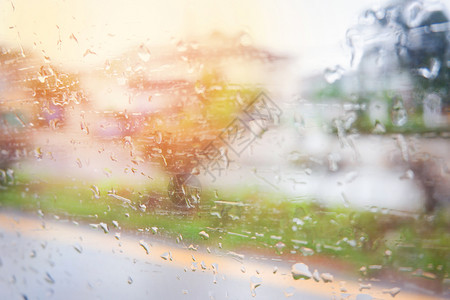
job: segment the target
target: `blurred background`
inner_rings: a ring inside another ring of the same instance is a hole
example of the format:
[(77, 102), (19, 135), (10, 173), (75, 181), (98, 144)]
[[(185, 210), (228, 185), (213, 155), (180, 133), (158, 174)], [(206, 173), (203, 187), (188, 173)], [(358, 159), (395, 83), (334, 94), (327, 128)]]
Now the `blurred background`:
[(219, 249), (257, 251), (287, 259), (333, 260), (346, 263), (344, 269), (364, 277), (410, 282), (437, 295), (448, 295), (450, 173), (449, 169), (450, 151), (450, 44), (449, 1), (370, 1), (223, 1), (60, 1), (0, 1), (0, 202), (3, 215), (10, 209), (22, 214), (57, 214), (82, 223), (119, 221), (126, 229), (157, 233), (167, 240), (183, 238)]

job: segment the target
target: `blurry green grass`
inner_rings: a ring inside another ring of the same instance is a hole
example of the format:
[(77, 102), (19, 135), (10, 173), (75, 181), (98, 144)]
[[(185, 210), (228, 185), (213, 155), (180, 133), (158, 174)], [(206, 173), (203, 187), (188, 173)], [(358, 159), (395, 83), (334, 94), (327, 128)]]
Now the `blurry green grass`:
[[(291, 199), (278, 193), (259, 192), (250, 187), (225, 191), (203, 190), (200, 208), (188, 210), (174, 206), (167, 197), (167, 180), (163, 179), (147, 183), (137, 183), (131, 186), (112, 180), (104, 180), (95, 183), (91, 182), (43, 179), (34, 181), (18, 173), (15, 184), (7, 185), (0, 192), (0, 202), (2, 206), (14, 207), (27, 211), (41, 210), (45, 214), (53, 214), (91, 223), (105, 222), (111, 226), (113, 220), (118, 221), (121, 227), (134, 230), (152, 231), (152, 227), (158, 227), (158, 233), (170, 238), (182, 237), (186, 243), (202, 244), (232, 250), (251, 249), (279, 255), (286, 254), (296, 255), (304, 259), (302, 252), (311, 249), (315, 252), (314, 257), (322, 256), (344, 261), (358, 270), (361, 266), (380, 265), (385, 269), (397, 270), (404, 267), (431, 273), (441, 280), (447, 278), (450, 258), (450, 215), (448, 210), (439, 210), (433, 215), (410, 214), (396, 215), (385, 209), (359, 210), (340, 206), (332, 207), (322, 205), (310, 199)], [(132, 207), (108, 195), (109, 191), (132, 201)], [(365, 276), (375, 276), (380, 270), (370, 268)], [(92, 183), (101, 191), (98, 200), (92, 190)], [(206, 231), (210, 237), (206, 241), (199, 235), (199, 231)]]

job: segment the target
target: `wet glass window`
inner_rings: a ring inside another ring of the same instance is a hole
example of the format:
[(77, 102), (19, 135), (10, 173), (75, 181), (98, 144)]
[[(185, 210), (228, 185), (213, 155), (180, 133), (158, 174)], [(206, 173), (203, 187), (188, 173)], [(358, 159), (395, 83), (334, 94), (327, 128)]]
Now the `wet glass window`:
[(352, 299), (447, 299), (450, 295), (450, 2), (445, 0), (339, 1), (156, 1), (35, 1), (12, 0), (0, 2), (0, 299)]

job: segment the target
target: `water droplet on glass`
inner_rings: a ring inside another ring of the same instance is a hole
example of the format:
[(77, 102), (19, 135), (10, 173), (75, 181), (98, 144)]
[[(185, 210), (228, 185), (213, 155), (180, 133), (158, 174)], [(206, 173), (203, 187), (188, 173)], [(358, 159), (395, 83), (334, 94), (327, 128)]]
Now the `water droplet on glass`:
[(388, 289), (384, 289), (382, 292), (385, 294), (389, 294), (393, 297), (395, 297), (399, 292), (400, 294), (401, 289), (397, 287), (393, 287), (395, 288)]
[(204, 261), (201, 261), (200, 265), (202, 269), (202, 270), (206, 270), (206, 265)]
[(200, 231), (202, 232), (199, 232), (199, 235), (204, 239), (209, 239), (209, 234), (204, 231)]
[(291, 286), (287, 288), (284, 292), (284, 294), (286, 298), (291, 297), (293, 296), (295, 292), (295, 288)]
[(340, 66), (338, 65), (330, 68), (326, 68), (324, 72), (324, 77), (326, 81), (330, 84), (331, 84), (342, 78), (343, 73), (344, 75), (344, 69)]
[(417, 70), (418, 74), (427, 79), (433, 80), (434, 79), (438, 76), (441, 66), (441, 62), (437, 59), (436, 58), (432, 58), (429, 67), (421, 68), (420, 68)]
[(359, 284), (359, 291), (361, 291), (365, 289), (371, 289), (372, 285), (370, 283), (368, 284)]
[(111, 61), (107, 60), (106, 59), (104, 67), (106, 71), (110, 70), (111, 66), (110, 62)]
[(51, 284), (54, 284), (55, 282), (55, 281), (51, 275), (47, 272), (46, 271), (45, 281)]
[(317, 282), (321, 281), (320, 280), (320, 275), (317, 269), (315, 269), (312, 275), (313, 279)]
[(285, 243), (284, 243), (280, 241), (281, 242), (277, 242), (275, 245), (275, 249), (276, 247), (277, 253), (283, 254), (282, 253), (283, 249), (286, 247)]
[(190, 267), (191, 269), (191, 271), (195, 272), (197, 270), (198, 266), (197, 262), (192, 262)]
[(313, 249), (305, 247), (301, 247), (300, 251), (301, 251), (304, 256), (309, 256), (314, 254), (315, 253)]
[(129, 276), (127, 280), (128, 284), (132, 284), (133, 283), (133, 279)]
[(243, 274), (244, 272), (245, 274), (246, 270), (244, 266), (241, 266), (241, 269), (240, 269)]
[(216, 263), (212, 263), (211, 265), (213, 272), (213, 273), (215, 276), (218, 272), (218, 264)]
[(406, 124), (408, 119), (408, 117), (403, 101), (401, 97), (394, 97), (393, 102), (393, 104), (391, 112), (391, 117), (392, 123), (396, 126), (402, 126)]
[(331, 282), (333, 282), (334, 278), (332, 274), (328, 273), (322, 273), (321, 276), (322, 280), (326, 283)]
[(103, 230), (105, 234), (109, 233), (108, 225), (105, 223), (100, 223), (99, 225)]
[(115, 236), (116, 240), (120, 240), (121, 235), (118, 231), (116, 234), (115, 232)]
[(93, 195), (95, 199), (99, 199), (100, 197), (100, 192), (97, 186), (93, 185), (91, 186), (91, 190), (93, 193)]
[(372, 132), (375, 134), (381, 134), (386, 132), (385, 126), (380, 122), (381, 121), (376, 120), (375, 125)]
[(151, 56), (151, 54), (149, 50), (145, 45), (141, 45), (139, 48), (138, 55), (140, 59), (144, 62), (148, 62)]
[(306, 264), (302, 263), (297, 263), (292, 266), (291, 271), (293, 278), (297, 280), (300, 279), (310, 279), (312, 276), (311, 271), (310, 273), (309, 268)]
[(112, 223), (116, 229), (117, 228), (120, 229), (118, 221), (114, 220), (113, 219)]
[(243, 33), (239, 38), (239, 42), (241, 46), (247, 47), (252, 45), (252, 40), (251, 36), (247, 33)]
[(74, 246), (73, 244), (73, 248), (76, 249), (74, 250), (81, 254), (83, 251), (83, 250), (80, 244), (76, 244)]
[(173, 259), (170, 251), (168, 252), (164, 252), (160, 257), (164, 260), (168, 260), (172, 261)]
[(140, 240), (139, 243), (141, 247), (145, 250), (147, 255), (149, 254), (149, 246), (144, 240)]
[(179, 41), (176, 46), (177, 47), (177, 51), (182, 52), (183, 52), (187, 51), (187, 47), (186, 43), (182, 42), (184, 41)]
[(258, 277), (254, 276), (253, 275), (250, 279), (250, 283), (251, 293), (254, 298), (256, 296), (256, 292), (255, 291), (257, 287), (261, 286), (262, 282), (262, 279)]
[(431, 93), (426, 96), (423, 101), (423, 120), (426, 126), (430, 128), (438, 127), (445, 125), (446, 122), (442, 113), (442, 99), (439, 95), (435, 93)]

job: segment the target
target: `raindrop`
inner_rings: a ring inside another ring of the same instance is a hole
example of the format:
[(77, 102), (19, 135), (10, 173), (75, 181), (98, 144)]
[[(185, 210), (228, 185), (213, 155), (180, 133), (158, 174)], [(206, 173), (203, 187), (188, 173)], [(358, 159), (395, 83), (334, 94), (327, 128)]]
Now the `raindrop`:
[(386, 132), (385, 126), (380, 122), (381, 121), (376, 120), (375, 125), (372, 131), (375, 134), (381, 134)]
[(85, 54), (84, 52), (83, 57), (85, 57), (90, 54), (92, 55), (96, 55), (96, 53), (90, 49), (86, 49)]
[(202, 270), (206, 270), (206, 265), (204, 261), (201, 261), (200, 265), (202, 269)]
[(240, 45), (244, 47), (247, 47), (252, 45), (252, 40), (251, 36), (247, 33), (243, 33), (240, 37), (239, 40)]
[(204, 231), (200, 231), (202, 232), (199, 232), (199, 235), (204, 239), (209, 239), (209, 234)]
[(431, 93), (426, 96), (423, 101), (423, 121), (427, 127), (437, 127), (441, 126), (446, 123), (443, 119), (442, 110), (442, 100), (439, 95), (435, 93)]
[(275, 248), (276, 248), (278, 253), (282, 253), (282, 250), (287, 246), (282, 242), (281, 241), (275, 244)]
[(76, 249), (74, 250), (81, 254), (83, 250), (81, 246), (82, 245), (76, 244), (74, 246), (73, 244), (73, 248)]
[(211, 265), (213, 272), (213, 273), (215, 276), (218, 272), (218, 264), (216, 263), (212, 263)]
[(91, 190), (93, 193), (93, 195), (95, 199), (99, 199), (100, 197), (100, 192), (97, 186), (93, 185), (91, 186)]
[(156, 140), (157, 144), (161, 144), (162, 140), (163, 140), (162, 135), (163, 134), (159, 131), (157, 131), (156, 134)]
[(100, 223), (99, 225), (103, 230), (105, 234), (109, 233), (108, 225), (105, 223)]
[(108, 193), (108, 197), (109, 196), (116, 199), (128, 204), (131, 204), (132, 202), (131, 200), (121, 196), (117, 195), (113, 193)]
[(370, 283), (368, 284), (359, 284), (359, 291), (361, 291), (365, 289), (371, 289), (371, 287), (372, 287)]
[(295, 288), (291, 286), (287, 288), (284, 292), (285, 297), (291, 297), (293, 296), (295, 292)]
[(297, 263), (292, 266), (291, 271), (292, 275), (295, 280), (302, 279), (310, 279), (312, 276), (311, 271), (310, 273), (309, 268), (306, 264), (302, 263)]
[(417, 70), (418, 74), (427, 79), (433, 80), (434, 79), (438, 76), (441, 66), (441, 62), (437, 59), (436, 58), (432, 58), (431, 60), (430, 67), (428, 68), (420, 68)]
[(276, 266), (274, 267), (272, 272), (274, 273), (272, 274), (276, 274), (278, 270), (278, 267)]
[(127, 282), (129, 283), (127, 284), (132, 284), (133, 283), (133, 279), (129, 276)]
[(177, 46), (177, 51), (181, 52), (185, 52), (187, 50), (187, 46), (183, 41), (179, 41), (176, 46)]
[(315, 253), (313, 249), (305, 247), (301, 247), (300, 251), (301, 251), (304, 256), (309, 256), (314, 254)]
[(400, 294), (401, 289), (397, 287), (393, 287), (395, 288), (388, 289), (384, 289), (382, 292), (385, 294), (389, 294), (393, 297), (395, 297), (399, 292)]
[(330, 68), (326, 68), (324, 72), (324, 77), (326, 81), (330, 84), (331, 84), (342, 78), (343, 72), (344, 74), (344, 69), (340, 66), (338, 65)]
[(414, 178), (414, 172), (410, 169), (408, 169), (404, 174), (400, 176), (400, 179), (409, 180)]
[(331, 282), (333, 282), (334, 278), (332, 274), (328, 273), (322, 273), (321, 276), (322, 280), (326, 283)]
[(114, 220), (113, 219), (112, 223), (116, 229), (117, 228), (120, 229), (118, 221)]
[(313, 279), (317, 282), (321, 281), (320, 280), (320, 275), (317, 269), (315, 269), (312, 275)]
[(256, 295), (256, 291), (255, 293), (256, 288), (260, 286), (262, 283), (262, 279), (258, 277), (254, 276), (253, 275), (250, 279), (251, 282), (250, 283), (251, 293), (254, 298)]
[(79, 168), (82, 168), (82, 163), (80, 159), (81, 158), (77, 158), (76, 163)]
[(401, 97), (394, 97), (393, 102), (393, 104), (391, 112), (391, 117), (392, 123), (396, 126), (402, 126), (406, 124), (408, 119), (407, 113), (403, 103), (403, 101)]
[(199, 267), (197, 266), (197, 262), (192, 262), (191, 265), (191, 269), (194, 273), (197, 269)]
[(45, 281), (46, 281), (51, 284), (54, 284), (55, 282), (55, 281), (51, 275), (47, 272), (46, 271)]
[(340, 291), (341, 293), (345, 293), (347, 292), (347, 288), (345, 286), (346, 282), (344, 281), (340, 281), (342, 282), (339, 282), (340, 287)]
[(245, 274), (246, 270), (244, 266), (241, 266), (241, 269), (240, 269), (243, 274), (244, 272)]
[(149, 253), (149, 246), (144, 240), (140, 240), (139, 242), (140, 246), (142, 246), (146, 252), (147, 256)]
[(116, 234), (115, 232), (115, 236), (116, 240), (120, 240), (121, 235), (118, 231)]
[(170, 251), (168, 252), (164, 252), (160, 257), (164, 260), (168, 260), (172, 261), (173, 259)]
[(43, 156), (43, 154), (41, 148), (42, 147), (38, 147), (34, 150), (34, 154), (37, 160), (42, 160)]
[(140, 45), (138, 53), (139, 58), (144, 62), (148, 62), (151, 56), (151, 54), (149, 50), (144, 44)]

